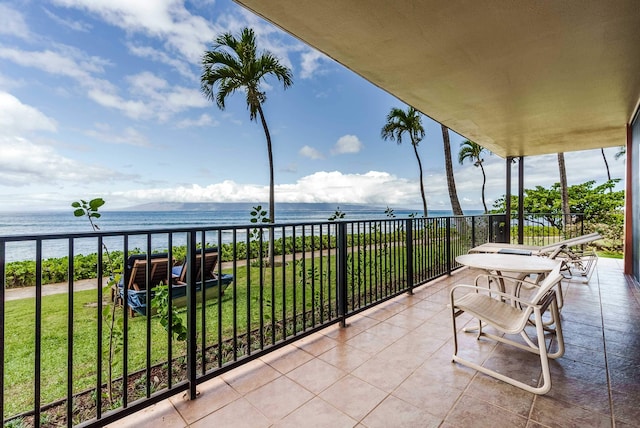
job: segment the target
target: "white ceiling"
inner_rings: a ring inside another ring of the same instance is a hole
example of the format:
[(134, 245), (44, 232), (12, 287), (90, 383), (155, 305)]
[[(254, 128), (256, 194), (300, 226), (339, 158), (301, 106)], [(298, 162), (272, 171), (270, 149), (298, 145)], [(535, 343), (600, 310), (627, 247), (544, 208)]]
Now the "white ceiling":
[(626, 127), (640, 99), (640, 2), (636, 0), (503, 0), (439, 0), (410, 1), (394, 0), (235, 0), (241, 4), (385, 90), (460, 134), (482, 145), (502, 157), (551, 153), (624, 145), (626, 141)]

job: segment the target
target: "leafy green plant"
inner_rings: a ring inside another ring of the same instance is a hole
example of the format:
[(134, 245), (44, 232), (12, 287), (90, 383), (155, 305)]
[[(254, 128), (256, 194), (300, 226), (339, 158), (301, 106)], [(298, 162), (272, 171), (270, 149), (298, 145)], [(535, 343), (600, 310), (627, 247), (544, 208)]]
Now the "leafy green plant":
[(393, 209), (387, 206), (384, 212), (387, 218), (395, 218), (396, 216)]
[(345, 218), (345, 214), (342, 210), (341, 212), (339, 205), (336, 210), (328, 219), (328, 221), (335, 221), (341, 219)]
[[(123, 347), (124, 336), (123, 317), (117, 317), (117, 307), (116, 302), (119, 296), (115, 296), (111, 305), (105, 306), (102, 312), (103, 317), (107, 323), (109, 344), (108, 348), (103, 351), (107, 354), (108, 362), (108, 378), (107, 389), (109, 402), (113, 404), (113, 393), (112, 389), (113, 381), (113, 366), (116, 355)], [(95, 220), (101, 217), (99, 210), (106, 202), (101, 198), (96, 198), (89, 201), (82, 200), (73, 202), (71, 205), (74, 209), (74, 217), (87, 217), (94, 232), (101, 230)], [(116, 289), (121, 276), (116, 270), (107, 246), (103, 243), (102, 245), (107, 257), (107, 265), (110, 276), (107, 286), (107, 290)]]
[[(254, 224), (270, 223), (267, 210), (263, 210), (262, 205), (258, 205), (254, 207), (253, 206), (250, 212), (251, 219), (250, 217), (250, 222)], [(251, 232), (251, 236), (252, 240), (257, 240), (262, 237), (263, 229), (259, 228), (254, 228)]]
[(9, 421), (4, 424), (4, 428), (25, 428), (28, 426), (22, 418), (18, 418)]
[[(153, 308), (155, 308), (161, 324), (166, 330), (176, 337), (177, 340), (182, 341), (186, 341), (187, 335), (187, 328), (183, 320), (179, 314), (175, 306), (169, 304), (169, 286), (162, 283), (154, 288), (154, 295), (151, 302)], [(169, 325), (169, 313), (171, 313), (171, 325)]]

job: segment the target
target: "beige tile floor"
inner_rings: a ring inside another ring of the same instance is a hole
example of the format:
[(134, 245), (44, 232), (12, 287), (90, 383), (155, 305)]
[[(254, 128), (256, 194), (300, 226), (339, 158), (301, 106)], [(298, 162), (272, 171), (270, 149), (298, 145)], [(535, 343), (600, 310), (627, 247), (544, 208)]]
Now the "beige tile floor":
[[(563, 281), (565, 300), (562, 316), (567, 354), (552, 364), (552, 390), (544, 396), (537, 396), (451, 362), (452, 338), (450, 315), (446, 306), (450, 285), (463, 282), (470, 283), (478, 272), (466, 269), (417, 289), (414, 295), (404, 295), (349, 319), (347, 328), (333, 326), (199, 386), (200, 398), (189, 402), (179, 395), (117, 422), (113, 427), (495, 427), (628, 427), (640, 425), (640, 292), (624, 279), (621, 260), (600, 259), (597, 270), (588, 284), (577, 281)], [(483, 361), (485, 365), (516, 373), (535, 384), (539, 375), (535, 356), (462, 333), (461, 348), (465, 356)]]

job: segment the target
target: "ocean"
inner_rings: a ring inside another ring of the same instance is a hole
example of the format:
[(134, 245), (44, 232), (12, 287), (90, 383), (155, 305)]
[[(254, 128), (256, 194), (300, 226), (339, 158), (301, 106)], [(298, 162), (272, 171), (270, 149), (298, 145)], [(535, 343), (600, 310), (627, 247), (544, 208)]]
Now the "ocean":
[[(251, 225), (250, 206), (238, 208), (236, 204), (233, 208), (210, 210), (189, 210), (101, 211), (101, 217), (95, 221), (103, 232), (194, 227)], [(76, 218), (70, 206), (69, 211), (35, 212), (0, 212), (0, 236), (50, 234), (82, 232), (91, 232), (91, 226), (85, 217)], [(325, 222), (336, 210), (337, 206), (326, 204), (287, 204), (276, 207), (276, 223)], [(385, 208), (356, 206), (348, 206), (340, 209), (345, 213), (344, 220), (361, 220), (386, 219)], [(33, 259), (35, 252), (33, 243), (14, 243), (8, 242), (6, 253), (6, 262)], [(68, 252), (66, 241), (45, 241), (43, 245), (43, 257), (64, 257)], [(96, 253), (95, 239), (82, 240), (75, 242), (76, 254)], [(146, 242), (143, 237), (132, 237), (129, 248), (145, 248)], [(418, 210), (394, 209), (395, 218), (407, 218)], [(122, 247), (120, 238), (106, 238), (105, 242), (115, 248)], [(429, 217), (450, 216), (452, 211), (434, 211), (429, 212)], [(479, 215), (483, 211), (469, 211), (466, 215)], [(178, 237), (174, 245), (184, 245), (183, 241)]]

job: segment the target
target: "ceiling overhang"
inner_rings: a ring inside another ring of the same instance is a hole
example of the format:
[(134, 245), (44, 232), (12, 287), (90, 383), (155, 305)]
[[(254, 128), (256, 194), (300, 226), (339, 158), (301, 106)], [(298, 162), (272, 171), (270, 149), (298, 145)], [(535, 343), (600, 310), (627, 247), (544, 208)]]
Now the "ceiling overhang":
[(511, 0), (499, 1), (430, 0), (420, 1), (357, 0), (341, 1), (297, 0), (235, 0), (240, 4), (290, 33), (396, 97), (458, 133), (482, 145), (502, 157), (554, 153), (624, 145), (626, 140), (626, 128), (640, 97), (640, 8), (637, 0), (603, 1), (550, 0), (515, 2)]

